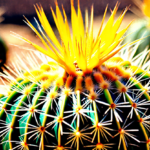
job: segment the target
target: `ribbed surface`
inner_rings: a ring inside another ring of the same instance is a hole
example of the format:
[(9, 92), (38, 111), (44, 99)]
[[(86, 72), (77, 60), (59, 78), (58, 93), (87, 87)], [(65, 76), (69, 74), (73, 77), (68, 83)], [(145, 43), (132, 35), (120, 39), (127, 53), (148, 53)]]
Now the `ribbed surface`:
[[(99, 149), (129, 150), (137, 149), (149, 150), (148, 142), (149, 134), (149, 105), (150, 105), (148, 92), (146, 88), (147, 84), (149, 81), (148, 74), (142, 75), (142, 73), (138, 74), (134, 77), (127, 79), (118, 76), (117, 72), (108, 70), (107, 67), (103, 67), (98, 71), (94, 72), (90, 75), (83, 77), (83, 81), (78, 83), (76, 76), (71, 80), (67, 77), (63, 86), (59, 87), (55, 82), (48, 82), (55, 77), (51, 74), (50, 78), (43, 77), (37, 82), (30, 81), (26, 79), (22, 80), (18, 80), (19, 85), (15, 84), (11, 87), (12, 91), (9, 96), (2, 96), (1, 101), (1, 110), (0, 114), (1, 118), (0, 122), (1, 126), (2, 146), (4, 150), (24, 148), (37, 150), (40, 148), (41, 150), (52, 149), (63, 149), (64, 146), (68, 149), (72, 148), (77, 150), (88, 149), (90, 150), (96, 147)], [(81, 83), (82, 88), (82, 92), (78, 90), (74, 91), (76, 88)], [(43, 88), (43, 83), (49, 83), (49, 88)], [(36, 79), (41, 74), (36, 73)], [(65, 89), (68, 84), (70, 88)]]

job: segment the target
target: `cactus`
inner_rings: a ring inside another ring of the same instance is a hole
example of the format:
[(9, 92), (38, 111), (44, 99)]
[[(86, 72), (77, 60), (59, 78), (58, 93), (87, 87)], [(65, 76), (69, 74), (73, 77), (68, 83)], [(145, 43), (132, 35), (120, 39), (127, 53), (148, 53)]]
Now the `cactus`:
[[(33, 55), (28, 60), (34, 69), (30, 71), (22, 59), (18, 58), (18, 62), (14, 69), (9, 68), (9, 72), (5, 71), (5, 75), (1, 74), (10, 84), (7, 94), (0, 94), (0, 125), (1, 149), (6, 150), (60, 150), (64, 150), (73, 149), (80, 150), (84, 149), (88, 150), (105, 150), (109, 149), (120, 150), (141, 150), (149, 150), (150, 112), (149, 107), (150, 103), (149, 88), (149, 69), (148, 62), (141, 66), (146, 55), (145, 51), (136, 58), (132, 59), (136, 49), (127, 50), (127, 48), (139, 41), (128, 44), (119, 45), (124, 38), (121, 38), (129, 26), (119, 32), (118, 29), (128, 8), (127, 7), (115, 22), (114, 18), (118, 8), (118, 3), (115, 7), (103, 30), (102, 29), (103, 24), (107, 10), (107, 6), (97, 37), (93, 38), (93, 7), (91, 7), (90, 29), (88, 25), (88, 12), (85, 13), (85, 28), (84, 26), (79, 3), (77, 14), (74, 7), (73, 0), (71, 0), (71, 7), (72, 37), (71, 35), (66, 15), (63, 8), (63, 17), (56, 1), (56, 15), (51, 7), (51, 10), (61, 38), (61, 44), (57, 39), (49, 23), (41, 6), (36, 5), (35, 7), (42, 29), (39, 25), (39, 32), (34, 28), (30, 22), (26, 19), (27, 23), (39, 37), (46, 48), (41, 47), (25, 38), (16, 34), (16, 36), (29, 43), (37, 50), (43, 53), (39, 56), (45, 63), (41, 64), (39, 68), (35, 67), (38, 63)], [(131, 59), (124, 60), (130, 52)], [(46, 61), (47, 56), (56, 61)], [(25, 70), (21, 69), (20, 64), (22, 64)], [(44, 53), (45, 57), (41, 57)], [(17, 76), (16, 80), (13, 76)]]
[(131, 42), (135, 40), (143, 38), (143, 40), (141, 40), (141, 42), (136, 52), (135, 56), (144, 50), (147, 49), (147, 46), (149, 50), (150, 46), (150, 39), (149, 34), (150, 36), (150, 32), (149, 21), (148, 23), (147, 19), (143, 18), (145, 19), (139, 19), (135, 21), (134, 22), (130, 27), (126, 33), (127, 37), (126, 39), (125, 37), (124, 43), (129, 42)]
[[(128, 42), (132, 42), (133, 41), (144, 37), (144, 38), (141, 42), (137, 50), (135, 55), (139, 54), (141, 52), (147, 48), (147, 46), (149, 50), (150, 46), (150, 36), (149, 38), (150, 32), (150, 16), (149, 12), (150, 0), (143, 0), (143, 2), (141, 2), (138, 0), (139, 1), (135, 1), (135, 3), (139, 8), (141, 12), (143, 15), (143, 17), (136, 20), (134, 22), (130, 27), (126, 33), (128, 35), (130, 35), (126, 37), (128, 38), (125, 38), (124, 43)], [(138, 2), (140, 3), (137, 3)]]

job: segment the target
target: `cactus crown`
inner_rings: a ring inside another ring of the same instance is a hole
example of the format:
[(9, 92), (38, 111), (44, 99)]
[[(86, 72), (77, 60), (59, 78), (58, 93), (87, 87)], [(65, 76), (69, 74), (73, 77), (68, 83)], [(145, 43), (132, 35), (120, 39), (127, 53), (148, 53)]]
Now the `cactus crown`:
[[(12, 70), (4, 73), (8, 74), (2, 76), (11, 82), (8, 93), (0, 95), (0, 123), (2, 126), (0, 130), (3, 150), (13, 150), (17, 149), (26, 150), (32, 149), (39, 150), (63, 150), (74, 149), (79, 150), (83, 149), (90, 150), (106, 150), (110, 148), (121, 150), (127, 150), (138, 149), (149, 150), (149, 146), (150, 142), (149, 137), (149, 107), (150, 101), (149, 90), (150, 76), (149, 72), (132, 65), (129, 61), (126, 61), (119, 57), (112, 57), (127, 45), (118, 46), (123, 39), (122, 36), (128, 27), (117, 33), (119, 27), (128, 8), (120, 15), (118, 19), (114, 23), (114, 18), (118, 8), (118, 3), (115, 7), (103, 30), (102, 29), (107, 9), (107, 7), (98, 33), (95, 39), (93, 36), (93, 6), (91, 10), (90, 29), (88, 26), (88, 12), (85, 13), (85, 28), (84, 26), (79, 3), (77, 14), (73, 5), (73, 0), (71, 0), (71, 7), (72, 37), (70, 32), (69, 27), (64, 9), (63, 10), (63, 17), (56, 1), (56, 15), (51, 7), (51, 9), (61, 40), (62, 45), (58, 41), (47, 19), (41, 6), (35, 6), (36, 11), (40, 22), (44, 30), (39, 26), (39, 33), (27, 19), (26, 20), (29, 26), (33, 29), (44, 45), (47, 49), (42, 48), (23, 37), (20, 38), (33, 45), (39, 51), (55, 60), (57, 62), (48, 62), (42, 65), (37, 69), (29, 71), (24, 62), (19, 58), (26, 70), (23, 74), (19, 66), (16, 70), (17, 74)], [(146, 54), (142, 53), (140, 57), (134, 61), (138, 60), (139, 67)], [(18, 75), (16, 80), (10, 74)], [(38, 63), (29, 58), (33, 62), (32, 66)], [(60, 66), (64, 69), (64, 73), (61, 73)], [(149, 69), (149, 65), (145, 64), (144, 67)]]
[(121, 24), (123, 18), (128, 8), (125, 9), (123, 13), (122, 13), (115, 22), (114, 20), (118, 7), (118, 2), (116, 5), (106, 25), (102, 31), (102, 29), (105, 17), (107, 10), (107, 6), (100, 27), (98, 34), (94, 39), (93, 34), (93, 6), (91, 7), (90, 24), (88, 26), (88, 11), (85, 12), (85, 27), (84, 25), (79, 2), (78, 0), (78, 9), (77, 14), (75, 9), (73, 0), (71, 0), (71, 17), (72, 33), (72, 37), (71, 35), (66, 14), (64, 9), (62, 6), (63, 13), (63, 17), (56, 0), (55, 2), (56, 6), (56, 15), (51, 7), (53, 17), (61, 39), (61, 45), (56, 37), (46, 17), (42, 7), (37, 5), (35, 8), (40, 22), (46, 34), (46, 36), (40, 28), (40, 34), (36, 29), (26, 18), (27, 23), (33, 30), (41, 40), (44, 45), (47, 49), (44, 49), (24, 38), (21, 38), (33, 45), (36, 49), (52, 58), (62, 67), (63, 67), (68, 74), (75, 76), (78, 74), (76, 70), (75, 63), (78, 67), (81, 71), (82, 69), (83, 74), (91, 73), (93, 69), (99, 67), (102, 63), (106, 61), (117, 53), (122, 48), (126, 45), (118, 46), (123, 39), (122, 37), (125, 32), (129, 26), (121, 31), (117, 32)]

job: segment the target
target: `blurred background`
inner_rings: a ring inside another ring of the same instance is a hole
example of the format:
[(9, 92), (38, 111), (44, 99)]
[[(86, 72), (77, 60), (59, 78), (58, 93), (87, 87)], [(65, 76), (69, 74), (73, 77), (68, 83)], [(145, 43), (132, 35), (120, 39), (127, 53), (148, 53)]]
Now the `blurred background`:
[[(6, 59), (6, 65), (7, 64), (11, 63), (17, 58), (13, 56), (17, 55), (16, 54), (24, 56), (24, 52), (27, 53), (27, 51), (23, 49), (31, 48), (30, 47), (30, 45), (16, 38), (11, 35), (11, 31), (23, 36), (32, 41), (41, 45), (40, 41), (29, 27), (24, 23), (24, 19), (23, 15), (31, 21), (33, 25), (36, 25), (34, 20), (33, 17), (37, 17), (36, 12), (35, 14), (34, 4), (41, 4), (49, 20), (49, 21), (53, 28), (55, 33), (58, 37), (59, 38), (51, 13), (50, 9), (50, 5), (55, 11), (55, 5), (54, 0), (0, 0), (0, 16), (1, 14), (0, 21), (0, 36), (2, 40), (2, 41), (6, 43), (2, 46), (6, 48), (4, 51), (1, 47), (0, 50), (0, 59), (2, 63), (0, 67), (4, 64)], [(110, 10), (113, 9), (117, 1), (120, 2), (119, 11), (118, 11), (116, 16), (120, 15), (121, 11), (127, 6), (131, 5), (131, 7), (129, 8), (135, 7), (134, 3), (130, 0), (80, 0), (80, 4), (83, 15), (84, 17), (84, 12), (86, 8), (88, 9), (90, 14), (90, 10), (92, 3), (94, 6), (94, 34), (96, 34), (99, 28), (106, 5), (108, 4), (109, 7), (105, 21), (106, 21), (110, 14)], [(129, 10), (125, 16), (121, 28), (125, 27), (129, 23), (134, 19), (139, 17), (133, 13)], [(70, 18), (71, 7), (70, 6), (70, 0), (58, 0), (58, 3), (61, 8), (62, 3), (63, 4), (69, 20)], [(77, 7), (77, 0), (74, 0), (74, 3), (76, 9)], [(4, 54), (6, 54), (6, 58), (5, 58)]]

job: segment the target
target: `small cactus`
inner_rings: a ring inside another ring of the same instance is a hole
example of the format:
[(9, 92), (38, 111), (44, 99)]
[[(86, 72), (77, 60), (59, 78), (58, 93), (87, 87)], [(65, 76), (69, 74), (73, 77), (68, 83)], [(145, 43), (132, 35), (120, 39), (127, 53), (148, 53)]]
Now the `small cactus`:
[(134, 22), (130, 27), (126, 33), (127, 37), (125, 38), (124, 43), (129, 42), (136, 41), (134, 40), (141, 39), (141, 42), (138, 47), (136, 52), (135, 56), (146, 49), (149, 49), (150, 47), (150, 36), (149, 38), (150, 32), (150, 26), (148, 21), (146, 20), (148, 19), (143, 18), (145, 19), (139, 19), (135, 21)]
[[(1, 149), (6, 150), (66, 150), (71, 149), (80, 150), (84, 149), (89, 150), (105, 150), (109, 149), (120, 150), (149, 150), (150, 112), (150, 99), (149, 90), (150, 78), (148, 62), (141, 67), (141, 63), (146, 54), (144, 52), (137, 58), (125, 60), (128, 52), (125, 48), (136, 43), (136, 41), (130, 44), (119, 45), (123, 39), (122, 37), (129, 26), (119, 32), (118, 29), (128, 8), (122, 13), (116, 21), (113, 21), (118, 8), (118, 3), (115, 7), (103, 30), (102, 28), (106, 13), (107, 7), (97, 36), (93, 39), (93, 6), (91, 10), (90, 29), (88, 25), (88, 13), (85, 14), (85, 26), (84, 26), (79, 3), (77, 14), (74, 7), (73, 0), (71, 0), (71, 7), (72, 37), (71, 35), (66, 15), (63, 8), (63, 17), (56, 1), (56, 15), (51, 7), (51, 9), (61, 40), (61, 44), (57, 39), (49, 23), (41, 6), (35, 6), (35, 7), (42, 29), (39, 25), (39, 32), (34, 28), (30, 22), (26, 19), (27, 23), (33, 30), (41, 40), (46, 49), (42, 48), (23, 37), (18, 36), (32, 45), (35, 49), (43, 53), (39, 57), (45, 62), (47, 57), (41, 57), (44, 54), (56, 61), (51, 61), (41, 64), (39, 68), (35, 68), (31, 71), (19, 57), (20, 64), (26, 69), (23, 73), (18, 63), (13, 71), (9, 67), (9, 72), (5, 72), (6, 75), (2, 75), (10, 84), (7, 94), (0, 94), (0, 125)], [(30, 58), (33, 66), (37, 66), (37, 62), (32, 54), (33, 60)], [(133, 56), (135, 49), (132, 48), (129, 53)], [(13, 78), (16, 74), (16, 79)]]
[[(149, 11), (150, 7), (150, 0), (143, 0), (143, 2), (141, 2), (139, 1), (141, 0), (137, 0), (137, 1), (135, 1), (135, 5), (137, 3), (137, 6), (138, 6), (141, 11), (141, 12), (143, 15), (143, 17), (136, 20), (134, 22), (129, 28), (127, 32), (126, 31), (127, 38), (125, 38), (124, 43), (129, 42), (131, 42), (138, 39), (142, 39), (140, 44), (139, 45), (135, 54), (135, 56), (146, 49), (149, 49), (150, 47), (150, 35), (149, 37), (150, 33), (150, 15)], [(138, 4), (137, 2), (140, 2)], [(148, 59), (150, 58), (149, 56)]]

